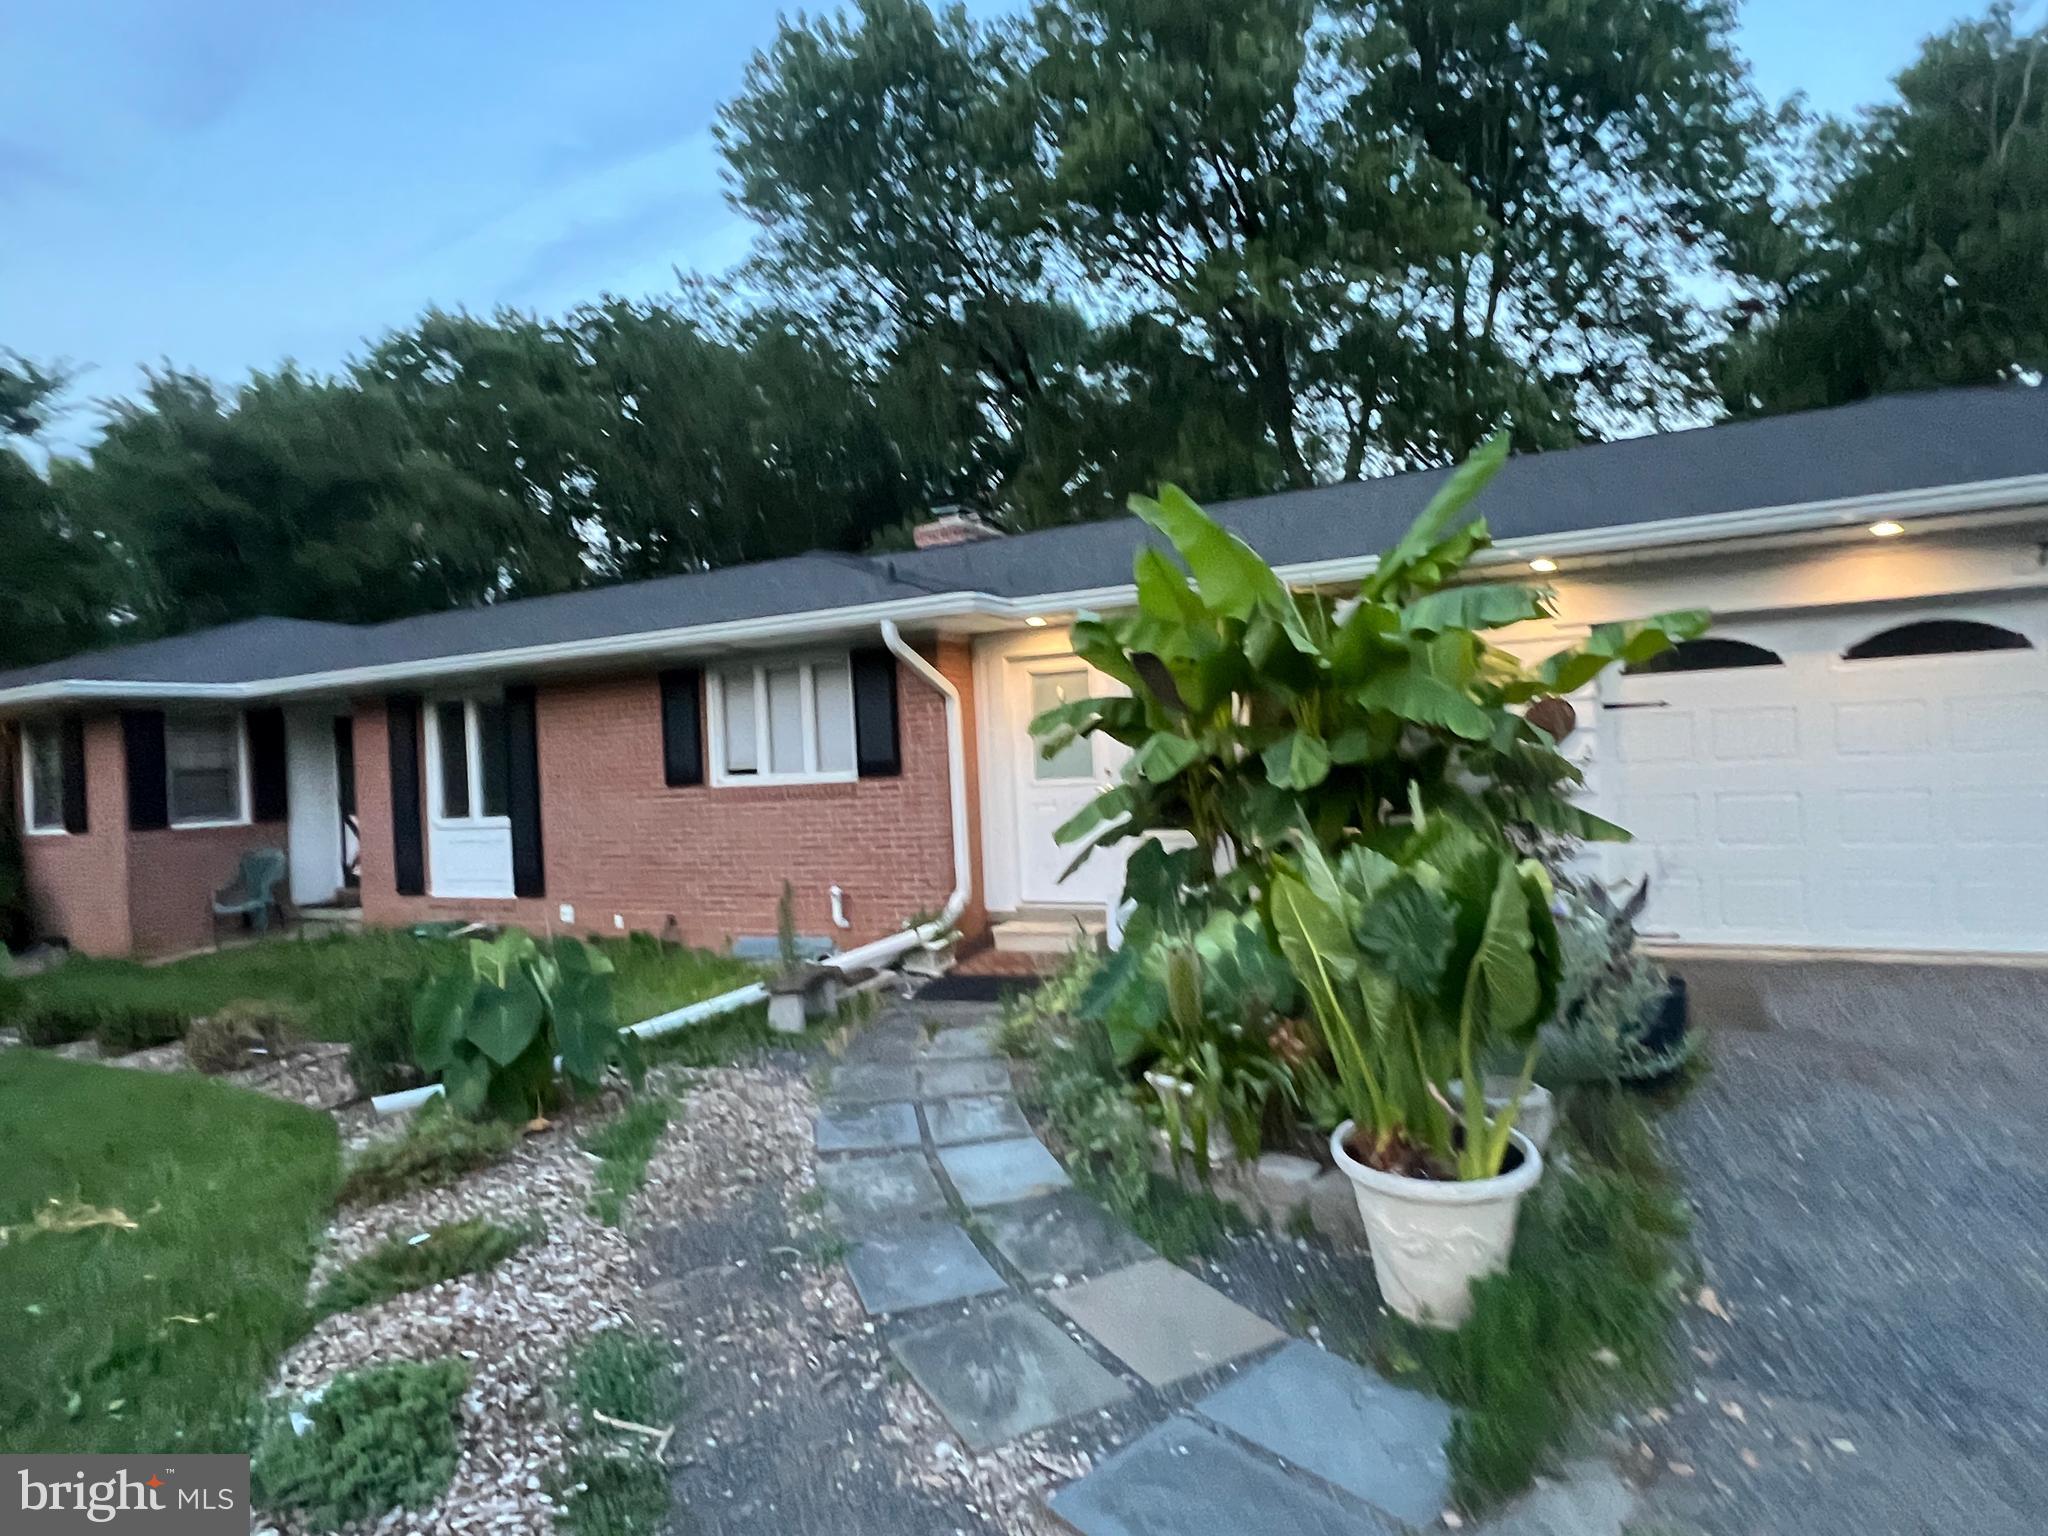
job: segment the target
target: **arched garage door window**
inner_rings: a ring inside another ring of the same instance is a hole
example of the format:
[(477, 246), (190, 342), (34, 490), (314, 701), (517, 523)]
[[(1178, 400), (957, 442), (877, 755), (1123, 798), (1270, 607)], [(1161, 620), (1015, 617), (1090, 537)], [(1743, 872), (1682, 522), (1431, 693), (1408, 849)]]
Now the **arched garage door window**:
[(1709, 636), (1678, 643), (1646, 661), (1628, 666), (1625, 670), (1630, 675), (1656, 674), (1780, 666), (1783, 660), (1776, 652), (1748, 642), (1727, 637)]
[(1914, 621), (1879, 632), (1848, 648), (1843, 654), (1850, 661), (1975, 652), (2031, 649), (2031, 642), (2020, 633), (1995, 625), (1972, 620), (1944, 618)]

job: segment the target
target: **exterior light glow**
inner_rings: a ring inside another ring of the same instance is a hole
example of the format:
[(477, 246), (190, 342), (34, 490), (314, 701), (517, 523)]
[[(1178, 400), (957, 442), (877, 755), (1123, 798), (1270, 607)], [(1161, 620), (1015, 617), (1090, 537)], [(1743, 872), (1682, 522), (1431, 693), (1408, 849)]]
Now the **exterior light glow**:
[(1880, 538), (1888, 538), (1902, 534), (1905, 530), (1901, 523), (1890, 520), (1884, 520), (1869, 525), (1868, 532), (1873, 536)]
[(1555, 572), (1558, 568), (1557, 562), (1549, 557), (1539, 557), (1529, 561), (1529, 569), (1535, 572), (1545, 574)]
[(1035, 628), (1045, 627), (1048, 621), (1044, 616), (1032, 615), (1025, 619), (1027, 626)]

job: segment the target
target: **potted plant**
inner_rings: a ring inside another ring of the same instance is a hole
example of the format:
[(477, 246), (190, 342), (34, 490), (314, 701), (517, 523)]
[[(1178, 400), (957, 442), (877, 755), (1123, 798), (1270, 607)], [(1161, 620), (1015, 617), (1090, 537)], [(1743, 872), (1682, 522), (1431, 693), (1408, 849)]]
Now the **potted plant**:
[(1257, 1158), (1266, 1107), (1273, 1098), (1291, 1096), (1291, 1082), (1285, 1066), (1243, 1020), (1219, 1018), (1205, 997), (1205, 969), (1200, 948), (1192, 941), (1163, 942), (1165, 1018), (1146, 1043), (1154, 1054), (1142, 1077), (1153, 1097), (1148, 1109), (1176, 1169), (1188, 1163), (1205, 1182), (1213, 1169)]
[(954, 951), (961, 937), (955, 927), (942, 924), (942, 913), (925, 910), (915, 914), (904, 923), (904, 928), (920, 935), (918, 943), (905, 954), (902, 968), (910, 974), (933, 979), (944, 975), (951, 969)]
[[(1542, 865), (1465, 822), (1430, 814), (1418, 799), (1411, 825), (1392, 854), (1358, 847), (1333, 864), (1311, 838), (1273, 880), (1270, 909), (1282, 950), (1300, 979), (1333, 1056), (1345, 1118), (1331, 1135), (1331, 1155), (1353, 1186), (1382, 1292), (1393, 1311), (1415, 1322), (1452, 1328), (1469, 1316), (1471, 1282), (1506, 1266), (1520, 1202), (1542, 1173), (1542, 1152), (1515, 1124), (1533, 1075), (1537, 1032), (1554, 1009), (1559, 963), (1550, 878)], [(1523, 1066), (1505, 1095), (1488, 1096), (1480, 1064), (1504, 1048), (1520, 1052)]]
[(838, 975), (832, 968), (806, 960), (800, 950), (796, 931), (793, 884), (785, 879), (777, 904), (777, 968), (764, 982), (768, 996), (768, 1023), (775, 1033), (802, 1034), (810, 1019), (835, 1012), (838, 1004)]

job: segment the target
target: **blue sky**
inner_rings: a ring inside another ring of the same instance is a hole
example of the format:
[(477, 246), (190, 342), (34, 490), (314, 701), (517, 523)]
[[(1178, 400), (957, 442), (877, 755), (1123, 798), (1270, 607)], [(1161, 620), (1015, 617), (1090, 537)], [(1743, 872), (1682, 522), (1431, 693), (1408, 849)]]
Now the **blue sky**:
[[(78, 405), (59, 433), (73, 443), (91, 436), (91, 397), (131, 389), (143, 363), (165, 359), (228, 379), (287, 357), (328, 368), (366, 336), (403, 324), (427, 305), (558, 309), (602, 291), (636, 294), (668, 288), (672, 268), (720, 270), (745, 252), (747, 229), (726, 209), (710, 122), (774, 27), (772, 8), (635, 0), (305, 4), (305, 0), (78, 0), (34, 8), (22, 0), (0, 20), (0, 346), (84, 367)], [(1768, 95), (1804, 90), (1817, 105), (1840, 112), (1880, 97), (1921, 36), (1983, 6), (1935, 0), (1751, 0), (1741, 40)]]

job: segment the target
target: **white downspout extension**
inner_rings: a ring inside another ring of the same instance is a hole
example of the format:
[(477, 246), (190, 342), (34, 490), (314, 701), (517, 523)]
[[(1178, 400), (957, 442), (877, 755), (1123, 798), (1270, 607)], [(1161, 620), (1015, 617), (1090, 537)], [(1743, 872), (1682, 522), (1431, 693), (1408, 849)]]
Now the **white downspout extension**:
[[(880, 627), (883, 643), (894, 655), (941, 694), (945, 708), (955, 885), (937, 921), (917, 929), (908, 929), (826, 959), (823, 963), (841, 970), (876, 968), (887, 964), (916, 945), (948, 933), (965, 908), (973, 888), (962, 702), (957, 687), (904, 641), (895, 622), (883, 620)], [(628, 1026), (623, 1032), (645, 1039), (664, 1035), (766, 1000), (766, 988), (758, 982)], [(373, 1098), (373, 1108), (383, 1116), (417, 1109), (444, 1090), (439, 1083)]]

